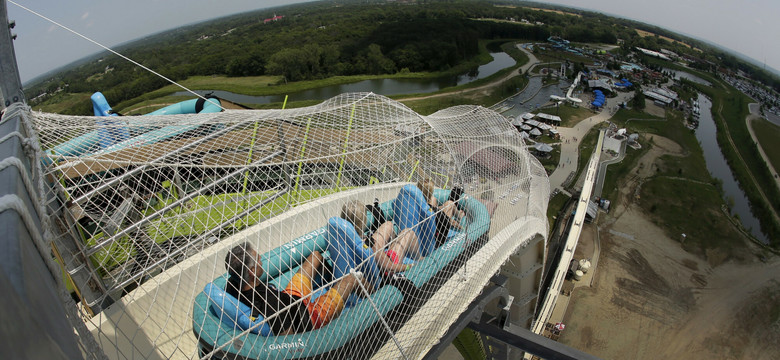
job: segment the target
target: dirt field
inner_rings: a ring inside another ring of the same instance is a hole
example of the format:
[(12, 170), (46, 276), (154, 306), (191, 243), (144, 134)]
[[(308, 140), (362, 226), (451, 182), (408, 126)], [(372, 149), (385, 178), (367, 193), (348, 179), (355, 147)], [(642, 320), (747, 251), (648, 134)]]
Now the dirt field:
[[(592, 226), (601, 250), (592, 287), (579, 287), (574, 290), (564, 321), (568, 325), (558, 341), (606, 359), (780, 359), (780, 258), (772, 257), (765, 263), (755, 260), (744, 262), (730, 260), (713, 267), (706, 261), (682, 250), (678, 239), (671, 239), (643, 213), (639, 206), (632, 204), (633, 192), (637, 184), (628, 183), (622, 188), (620, 204), (608, 215), (600, 215), (598, 227)], [(680, 146), (669, 140), (655, 135), (655, 146), (638, 162), (649, 164), (664, 153), (679, 154)], [(639, 177), (651, 175), (652, 165), (639, 169)], [(592, 252), (593, 246), (586, 243), (588, 238), (578, 253)]]
[[(691, 48), (691, 46), (682, 42), (673, 39), (665, 36), (658, 35), (660, 38), (670, 42), (677, 43), (685, 46), (689, 48)], [(638, 33), (640, 37), (655, 36), (658, 34), (642, 30), (636, 29), (635, 29), (637, 33)]]
[(529, 7), (528, 8), (528, 9), (546, 12), (556, 13), (557, 14), (574, 16), (578, 17), (582, 17), (582, 15), (574, 13), (566, 12), (558, 10), (548, 9)]

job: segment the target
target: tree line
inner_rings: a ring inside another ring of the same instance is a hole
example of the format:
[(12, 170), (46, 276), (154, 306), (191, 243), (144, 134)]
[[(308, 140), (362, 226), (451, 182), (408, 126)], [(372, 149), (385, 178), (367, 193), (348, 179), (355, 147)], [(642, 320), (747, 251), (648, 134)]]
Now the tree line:
[[(521, 39), (529, 41), (543, 41), (551, 35), (559, 35), (572, 41), (616, 44), (618, 37), (630, 46), (643, 44), (650, 48), (659, 47), (659, 40), (652, 37), (641, 39), (625, 21), (598, 14), (578, 11), (581, 17), (528, 9), (523, 7), (498, 6), (492, 1), (424, 1), (412, 6), (379, 1), (367, 2), (348, 1), (324, 2), (300, 4), (236, 15), (176, 29), (142, 39), (119, 49), (124, 54), (176, 81), (199, 75), (221, 75), (237, 77), (264, 75), (278, 75), (285, 81), (320, 79), (338, 75), (391, 74), (402, 72), (440, 72), (473, 60), (480, 50), (478, 44), (481, 39)], [(107, 54), (95, 60), (61, 73), (50, 79), (27, 89), (28, 97), (32, 98), (45, 92), (50, 94), (59, 88), (71, 93), (89, 93), (101, 90), (112, 103), (132, 99), (167, 85), (164, 81), (112, 55)], [(274, 14), (285, 15), (280, 21), (263, 23)], [(89, 113), (89, 106), (72, 109), (71, 113)], [(538, 21), (544, 25), (520, 24), (521, 18), (533, 23)]]

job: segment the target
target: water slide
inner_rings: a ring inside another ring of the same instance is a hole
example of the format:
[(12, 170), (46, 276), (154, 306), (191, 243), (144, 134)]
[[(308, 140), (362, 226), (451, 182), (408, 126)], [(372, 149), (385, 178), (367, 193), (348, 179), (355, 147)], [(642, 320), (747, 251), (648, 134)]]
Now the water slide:
[(575, 80), (572, 84), (567, 92), (566, 97), (566, 99), (575, 103), (582, 103), (582, 100), (578, 98), (575, 98), (571, 96), (574, 89), (579, 83), (580, 82), (582, 73), (580, 71), (577, 76)]
[[(91, 97), (94, 115), (100, 118), (95, 122), (99, 129), (80, 136), (58, 145), (49, 150), (47, 154), (59, 157), (64, 156), (79, 156), (98, 151), (105, 152), (117, 150), (133, 145), (143, 145), (157, 142), (194, 129), (200, 125), (176, 125), (156, 129), (152, 127), (133, 127), (129, 129), (126, 125), (128, 121), (121, 118), (113, 111), (102, 93), (96, 92)], [(208, 101), (201, 99), (186, 100), (155, 111), (146, 115), (160, 115), (206, 113), (218, 112), (222, 110), (219, 100), (215, 98), (209, 98)]]

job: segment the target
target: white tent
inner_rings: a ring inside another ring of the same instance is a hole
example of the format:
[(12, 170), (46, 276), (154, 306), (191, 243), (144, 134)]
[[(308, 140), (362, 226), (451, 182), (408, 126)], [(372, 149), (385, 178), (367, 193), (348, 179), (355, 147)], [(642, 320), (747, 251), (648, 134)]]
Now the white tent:
[(544, 153), (550, 152), (553, 150), (552, 146), (549, 145), (544, 143), (538, 143), (534, 146), (537, 151), (542, 152), (546, 152)]
[(533, 136), (540, 136), (542, 134), (540, 130), (538, 129), (534, 129), (530, 131), (530, 135)]

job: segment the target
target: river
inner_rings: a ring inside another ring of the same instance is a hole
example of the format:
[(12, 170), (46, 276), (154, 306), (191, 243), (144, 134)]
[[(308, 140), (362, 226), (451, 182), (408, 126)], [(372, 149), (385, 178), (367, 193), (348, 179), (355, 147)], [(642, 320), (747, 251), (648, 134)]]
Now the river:
[[(430, 79), (406, 79), (390, 78), (366, 80), (352, 83), (328, 86), (297, 92), (289, 94), (288, 101), (315, 100), (324, 100), (343, 93), (356, 92), (372, 92), (383, 95), (396, 95), (434, 92), (449, 87), (464, 84), (490, 76), (501, 70), (516, 64), (515, 60), (503, 52), (489, 53), (494, 59), (490, 62), (480, 66), (474, 71), (461, 75)], [(283, 101), (285, 95), (254, 96), (238, 94), (226, 91), (216, 90), (196, 90), (195, 92), (201, 95), (212, 93), (217, 97), (241, 104), (263, 104)], [(171, 95), (175, 96), (191, 96), (190, 92), (180, 91)]]
[(733, 199), (733, 205), (731, 209), (731, 214), (738, 214), (740, 220), (744, 227), (750, 231), (756, 238), (766, 243), (769, 239), (760, 231), (760, 224), (751, 211), (748, 199), (740, 187), (731, 170), (718, 145), (716, 135), (716, 127), (711, 114), (711, 108), (712, 104), (709, 99), (701, 94), (699, 94), (698, 99), (701, 111), (699, 126), (695, 133), (703, 151), (707, 168), (712, 176), (722, 181), (725, 199)]
[(684, 79), (700, 84), (707, 86), (712, 86), (711, 83), (697, 76), (684, 71), (680, 71), (668, 68), (662, 68), (662, 70), (671, 73), (673, 78), (676, 80)]

